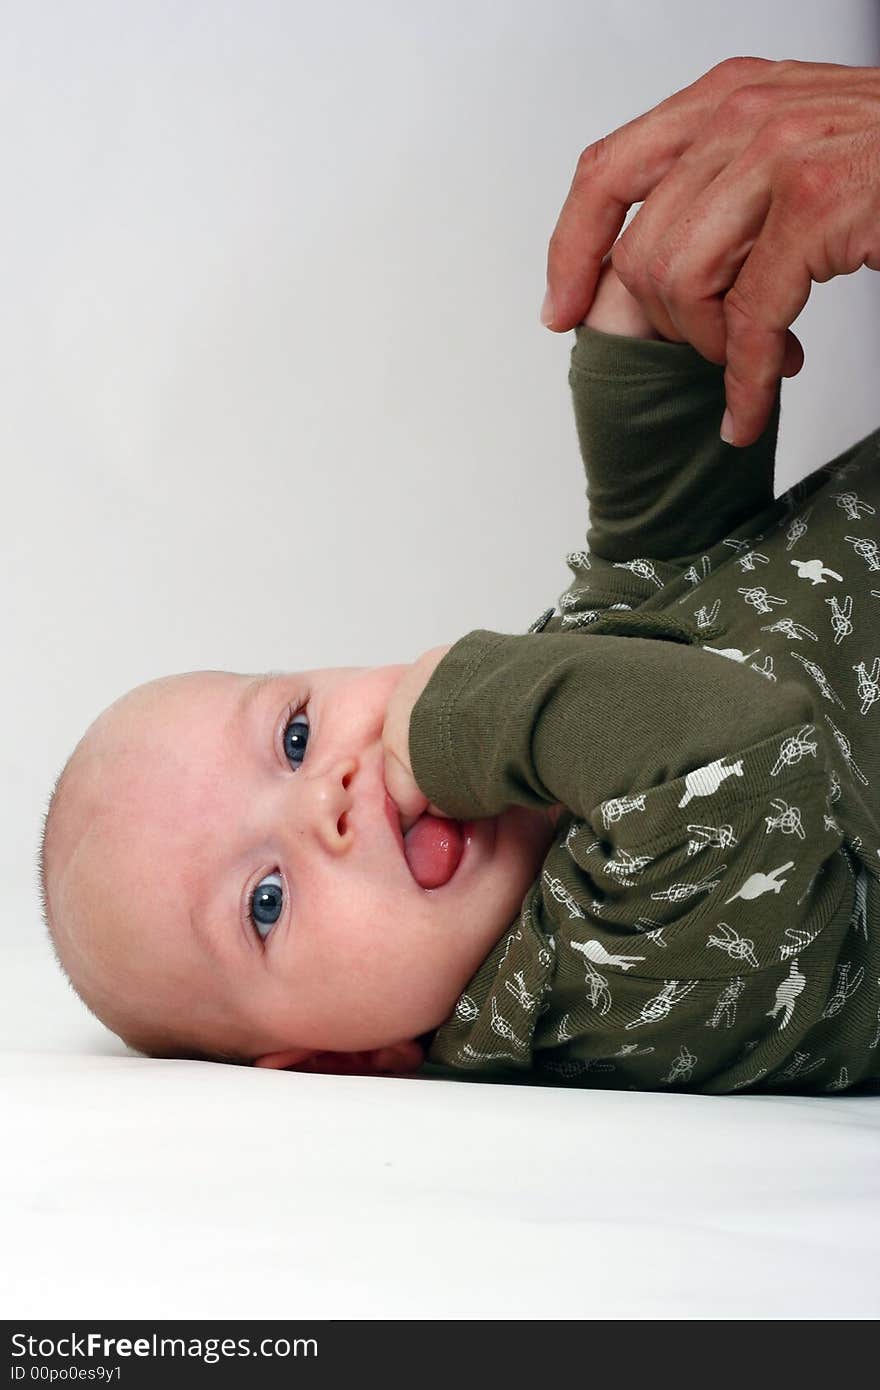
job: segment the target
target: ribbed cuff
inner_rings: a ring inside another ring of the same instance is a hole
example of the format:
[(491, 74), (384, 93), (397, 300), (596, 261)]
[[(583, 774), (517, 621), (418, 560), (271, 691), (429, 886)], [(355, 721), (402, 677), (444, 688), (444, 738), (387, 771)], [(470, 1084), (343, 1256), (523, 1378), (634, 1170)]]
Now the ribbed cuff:
[(429, 801), (462, 818), (481, 814), (481, 802), (469, 784), (465, 769), (460, 762), (460, 750), (449, 727), (448, 713), (456, 704), (463, 689), (467, 688), (481, 664), (509, 638), (506, 634), (492, 633), (484, 629), (476, 629), (461, 637), (442, 658), (415, 704), (410, 714), (409, 753), (413, 775), (419, 788)]
[(637, 338), (611, 334), (581, 324), (574, 329), (576, 341), (571, 351), (571, 367), (598, 379), (618, 380), (628, 377), (663, 379), (680, 378), (692, 379), (696, 373), (723, 378), (724, 368), (705, 359), (689, 344)]

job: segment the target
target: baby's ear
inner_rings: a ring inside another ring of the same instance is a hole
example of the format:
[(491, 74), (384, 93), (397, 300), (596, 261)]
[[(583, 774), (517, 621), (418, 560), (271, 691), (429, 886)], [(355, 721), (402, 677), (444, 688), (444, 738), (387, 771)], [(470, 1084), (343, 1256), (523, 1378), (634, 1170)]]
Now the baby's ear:
[(425, 1049), (420, 1042), (413, 1040), (401, 1042), (364, 1052), (339, 1052), (299, 1049), (267, 1054), (254, 1060), (254, 1066), (278, 1069), (291, 1069), (328, 1074), (376, 1074), (416, 1072), (424, 1061)]

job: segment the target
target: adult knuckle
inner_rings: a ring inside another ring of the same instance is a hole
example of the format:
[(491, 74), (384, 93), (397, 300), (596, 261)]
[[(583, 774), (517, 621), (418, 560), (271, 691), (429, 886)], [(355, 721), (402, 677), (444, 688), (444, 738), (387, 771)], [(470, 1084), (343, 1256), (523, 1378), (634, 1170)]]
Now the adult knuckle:
[(645, 270), (645, 256), (635, 239), (615, 242), (612, 251), (612, 265), (625, 289), (641, 300), (652, 287)]
[(780, 193), (798, 209), (824, 207), (833, 201), (838, 191), (838, 172), (831, 162), (803, 153), (787, 157), (780, 167), (777, 180)]
[(626, 288), (631, 291), (640, 283), (642, 264), (632, 240), (625, 235), (614, 244), (611, 253), (611, 261), (613, 269)]
[(743, 328), (754, 324), (754, 315), (751, 307), (746, 298), (735, 284), (725, 295), (723, 301), (723, 309), (728, 332), (741, 332)]
[(578, 181), (595, 177), (607, 162), (609, 151), (609, 136), (602, 136), (582, 150), (577, 161), (575, 176)]
[(632, 252), (628, 238), (624, 235), (615, 242), (611, 250), (611, 261), (613, 269), (621, 278), (631, 272), (633, 261)]
[(766, 116), (778, 100), (778, 92), (768, 84), (760, 82), (753, 82), (743, 84), (727, 94), (720, 103), (716, 113), (716, 120), (725, 125), (735, 125), (750, 124), (756, 120)]
[(743, 55), (733, 55), (720, 61), (711, 68), (706, 76), (726, 79), (737, 78), (744, 82), (747, 78), (751, 78), (773, 64), (772, 60), (763, 59), (759, 57)]
[(668, 259), (662, 251), (654, 251), (647, 259), (645, 263), (645, 275), (648, 282), (653, 286), (665, 292), (669, 290), (672, 280), (672, 270)]
[(810, 129), (807, 117), (803, 111), (789, 110), (779, 113), (771, 113), (755, 136), (755, 144), (764, 152), (786, 158), (793, 149), (801, 145), (809, 137)]

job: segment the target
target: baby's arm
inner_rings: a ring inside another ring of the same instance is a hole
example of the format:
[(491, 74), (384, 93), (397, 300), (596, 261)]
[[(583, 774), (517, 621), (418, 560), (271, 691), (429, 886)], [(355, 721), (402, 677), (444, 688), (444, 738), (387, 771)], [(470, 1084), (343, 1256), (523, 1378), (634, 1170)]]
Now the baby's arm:
[[(509, 635), (476, 629), (447, 650), (412, 709), (409, 736), (410, 763), (422, 792), (456, 819), (495, 815), (513, 804), (544, 810), (554, 801), (568, 808), (516, 922), (486, 959), (430, 1045), (429, 1062), (473, 1071), (496, 1067), (532, 1068), (578, 1061), (564, 1075), (583, 1076), (600, 1060), (610, 1082), (657, 1090), (679, 1081), (722, 1092), (759, 1079), (788, 1059), (804, 1020), (820, 1016), (849, 914), (829, 914), (850, 890), (851, 865), (837, 852), (844, 834), (826, 813), (832, 748), (808, 691), (791, 680), (770, 684), (753, 670), (690, 645), (567, 632)], [(802, 835), (791, 854), (767, 833), (767, 804), (796, 806)], [(794, 980), (805, 990), (791, 1030), (775, 1017)], [(802, 973), (788, 960), (795, 939)]]
[(779, 390), (768, 426), (756, 444), (736, 450), (719, 439), (724, 405), (724, 367), (705, 360), (687, 343), (669, 341), (657, 333), (606, 259), (595, 298), (584, 323), (576, 328), (569, 375), (577, 431), (586, 477), (589, 508), (588, 551), (596, 560), (617, 564), (644, 557), (687, 568), (696, 557), (772, 504), (775, 450), (779, 416)]
[[(413, 707), (440, 661), (451, 648), (447, 645), (429, 649), (407, 668), (394, 690), (387, 710), (383, 733), (385, 786), (401, 813), (402, 826), (405, 832), (424, 812), (441, 815), (448, 814), (430, 803), (419, 789), (413, 776), (409, 750), (410, 715)], [(605, 257), (594, 298), (584, 323), (607, 334), (664, 341), (655, 330), (636, 299), (626, 290), (613, 268), (609, 257)], [(548, 810), (555, 825), (561, 806), (555, 805)]]

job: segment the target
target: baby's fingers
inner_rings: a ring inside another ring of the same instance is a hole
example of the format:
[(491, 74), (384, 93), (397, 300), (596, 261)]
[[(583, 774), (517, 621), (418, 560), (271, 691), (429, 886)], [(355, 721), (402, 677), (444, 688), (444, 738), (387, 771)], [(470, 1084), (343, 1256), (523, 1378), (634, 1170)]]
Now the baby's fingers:
[(398, 808), (404, 834), (428, 807), (427, 799), (418, 787), (408, 766), (403, 764), (399, 757), (392, 751), (386, 748), (384, 759), (384, 779), (387, 792)]
[(429, 682), (436, 667), (449, 650), (449, 645), (431, 648), (404, 670), (389, 699), (382, 732), (382, 741), (384, 765), (383, 772), (387, 792), (396, 804), (400, 813), (404, 832), (428, 809), (433, 814), (443, 814), (430, 806), (427, 798), (418, 787), (413, 774), (409, 753), (410, 718), (413, 708)]

